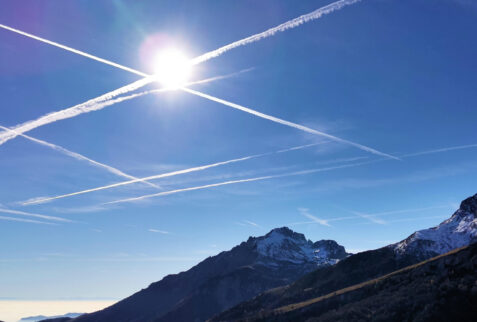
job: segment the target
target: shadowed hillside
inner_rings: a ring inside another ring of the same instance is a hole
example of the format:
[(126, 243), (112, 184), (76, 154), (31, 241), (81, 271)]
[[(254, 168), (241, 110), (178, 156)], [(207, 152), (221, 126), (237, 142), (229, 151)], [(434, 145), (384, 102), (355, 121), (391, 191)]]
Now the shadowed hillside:
[(306, 239), (304, 235), (284, 227), (275, 229), (262, 237), (252, 237), (230, 250), (208, 258), (186, 272), (168, 276), (131, 296), (103, 310), (78, 317), (74, 322), (95, 322), (112, 321), (116, 322), (147, 321), (204, 321), (212, 316), (241, 302), (247, 300), (268, 289), (288, 284), (319, 267), (329, 266), (348, 256), (344, 247), (331, 240), (323, 240), (315, 242)]
[(459, 209), (449, 218), (436, 227), (417, 231), (401, 242), (375, 250), (359, 253), (343, 260), (334, 266), (320, 268), (302, 277), (292, 284), (265, 292), (254, 298), (218, 315), (213, 321), (244, 319), (248, 317), (255, 317), (262, 313), (267, 313), (284, 306), (313, 299), (390, 273), (459, 247), (465, 246), (477, 241), (477, 194), (462, 201)]
[(319, 297), (281, 307), (270, 311), (263, 311), (254, 316), (242, 319), (236, 319), (236, 321), (375, 321), (474, 321), (477, 314), (477, 244), (468, 246), (397, 271), (390, 274)]

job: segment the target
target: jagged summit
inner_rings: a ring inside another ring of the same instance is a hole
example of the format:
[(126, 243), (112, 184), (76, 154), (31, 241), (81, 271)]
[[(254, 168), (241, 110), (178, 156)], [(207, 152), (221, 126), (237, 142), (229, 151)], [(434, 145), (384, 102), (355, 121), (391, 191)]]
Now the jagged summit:
[(288, 262), (292, 264), (310, 264), (318, 266), (325, 265), (332, 265), (349, 255), (345, 251), (344, 247), (331, 240), (321, 240), (314, 243), (306, 239), (303, 234), (295, 232), (287, 227), (280, 227), (272, 230), (264, 236), (249, 239), (254, 245), (259, 255), (259, 262), (275, 266), (279, 264), (275, 262)]
[(414, 233), (404, 240), (398, 243), (390, 245), (398, 255), (406, 255), (408, 254), (420, 257), (425, 258), (445, 253), (453, 249), (468, 245), (477, 241), (477, 194), (462, 201), (460, 207), (451, 217), (435, 227), (418, 231)]

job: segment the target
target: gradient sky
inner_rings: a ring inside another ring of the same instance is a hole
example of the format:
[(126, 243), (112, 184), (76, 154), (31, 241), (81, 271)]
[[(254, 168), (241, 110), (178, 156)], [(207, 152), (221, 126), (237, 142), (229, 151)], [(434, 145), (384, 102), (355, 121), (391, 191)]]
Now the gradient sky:
[[(0, 208), (68, 218), (76, 222), (50, 225), (0, 220), (0, 298), (34, 299), (122, 298), (169, 274), (188, 269), (206, 257), (228, 249), (246, 239), (286, 225), (313, 240), (334, 239), (352, 252), (376, 248), (405, 238), (414, 231), (436, 225), (454, 212), (461, 200), (477, 192), (477, 147), (408, 157), (400, 161), (384, 159), (361, 150), (298, 131), (180, 91), (146, 96), (36, 129), (26, 134), (61, 146), (139, 177), (324, 141), (324, 144), (156, 181), (164, 191), (225, 181), (381, 160), (377, 162), (310, 174), (232, 185), (107, 206), (102, 203), (158, 191), (141, 183), (25, 207), (17, 203), (34, 197), (58, 195), (118, 182), (125, 179), (19, 137), (0, 146)], [(477, 6), (470, 0), (364, 0), (312, 22), (227, 53), (195, 67), (194, 80), (250, 69), (254, 70), (227, 79), (192, 87), (197, 90), (397, 156), (477, 143), (477, 42)], [(70, 1), (56, 2), (38, 0), (0, 3), (0, 23), (31, 33), (145, 72), (152, 72), (154, 53), (168, 43), (180, 47), (191, 58), (274, 26), (325, 5), (329, 1)], [(0, 125), (9, 127), (90, 99), (139, 79), (135, 75), (4, 30), (0, 30)], [(329, 226), (312, 222), (309, 215), (328, 221)], [(357, 214), (385, 213), (373, 220)], [(39, 220), (32, 217), (2, 214), (0, 216)], [(331, 219), (353, 217), (336, 222)]]

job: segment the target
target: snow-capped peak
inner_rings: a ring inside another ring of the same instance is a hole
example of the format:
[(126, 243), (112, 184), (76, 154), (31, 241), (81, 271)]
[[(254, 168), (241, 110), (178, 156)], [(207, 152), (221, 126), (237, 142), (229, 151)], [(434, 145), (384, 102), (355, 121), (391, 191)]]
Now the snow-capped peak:
[(282, 227), (273, 230), (264, 236), (255, 239), (256, 247), (257, 251), (262, 258), (267, 258), (267, 261), (273, 260), (283, 262), (289, 262), (295, 264), (300, 264), (311, 263), (319, 265), (333, 264), (337, 263), (340, 259), (345, 258), (347, 254), (342, 246), (338, 245), (335, 241), (327, 240), (323, 240), (315, 243), (306, 239), (303, 234), (297, 233), (286, 227)]
[(413, 234), (406, 239), (396, 244), (389, 245), (394, 248), (396, 253), (401, 255), (410, 254), (426, 257), (445, 253), (453, 249), (465, 246), (477, 241), (477, 194), (462, 201), (459, 209), (448, 219), (444, 221), (436, 227), (418, 231)]

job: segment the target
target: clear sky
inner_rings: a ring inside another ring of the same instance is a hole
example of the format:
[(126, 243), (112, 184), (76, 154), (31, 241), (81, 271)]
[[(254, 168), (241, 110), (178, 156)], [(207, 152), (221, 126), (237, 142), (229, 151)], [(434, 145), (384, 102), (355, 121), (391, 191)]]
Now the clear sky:
[[(29, 299), (120, 299), (167, 275), (187, 269), (209, 256), (230, 248), (251, 236), (263, 235), (271, 229), (286, 225), (313, 240), (334, 239), (351, 251), (372, 249), (403, 239), (416, 230), (436, 225), (454, 212), (461, 200), (477, 192), (477, 146), (448, 151), (452, 147), (477, 144), (477, 42), (477, 6), (470, 0), (363, 0), (293, 29), (233, 50), (194, 67), (191, 81), (253, 69), (222, 80), (194, 86), (190, 88), (402, 158), (399, 162), (257, 117), (179, 90), (144, 96), (34, 129), (25, 134), (60, 146), (139, 178), (314, 143), (322, 144), (153, 181), (159, 189), (140, 183), (26, 206), (19, 203), (31, 198), (60, 195), (119, 182), (125, 178), (20, 137), (0, 145), (0, 270), (0, 298)], [(147, 73), (153, 73), (155, 52), (173, 44), (191, 58), (264, 30), (330, 3), (326, 1), (58, 1), (4, 1), (0, 5), (0, 24), (19, 29)], [(136, 75), (74, 54), (0, 28), (0, 125), (12, 127), (40, 116), (78, 104), (142, 78)], [(114, 200), (227, 181), (295, 173), (266, 180), (233, 184), (124, 203), (102, 205)], [(59, 217), (74, 221), (70, 223), (4, 212), (8, 210)], [(296, 174), (301, 170), (324, 169), (318, 172)], [(4, 217), (36, 221), (13, 221)], [(407, 155), (442, 149), (433, 153)], [(161, 87), (154, 82), (147, 89)]]

